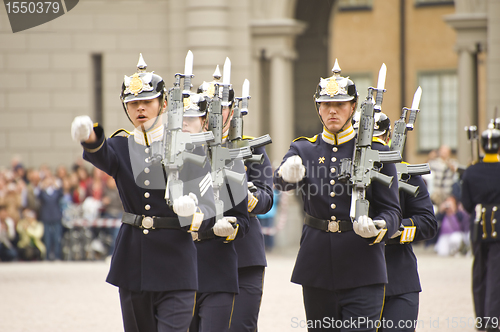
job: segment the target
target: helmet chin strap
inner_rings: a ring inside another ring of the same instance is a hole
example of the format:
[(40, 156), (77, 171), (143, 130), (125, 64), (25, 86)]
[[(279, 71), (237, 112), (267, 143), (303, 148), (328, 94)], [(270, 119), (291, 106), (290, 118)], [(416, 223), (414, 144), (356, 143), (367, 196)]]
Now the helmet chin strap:
[(223, 129), (230, 123), (232, 116), (234, 112), (234, 110), (232, 106), (229, 109), (229, 113), (227, 118), (225, 122), (223, 124)]
[(162, 98), (157, 116), (155, 119), (155, 120), (151, 126), (147, 129), (145, 129), (144, 125), (141, 126), (141, 130), (142, 128), (144, 134), (149, 131), (155, 127), (157, 123), (160, 118), (160, 115), (164, 112), (162, 112), (163, 110), (164, 98)]

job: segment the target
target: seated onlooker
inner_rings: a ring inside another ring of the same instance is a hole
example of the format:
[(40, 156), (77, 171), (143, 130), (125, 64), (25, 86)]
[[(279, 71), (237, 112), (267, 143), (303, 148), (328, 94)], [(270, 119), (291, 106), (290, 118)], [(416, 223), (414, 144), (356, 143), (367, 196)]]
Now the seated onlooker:
[(439, 231), (437, 241), (434, 248), (438, 255), (445, 256), (449, 256), (458, 253), (461, 247), (465, 245), (465, 241), (468, 220), (468, 216), (462, 211), (458, 209), (457, 201), (454, 196), (450, 196), (439, 206), (439, 210), (436, 216), (439, 226)]
[(6, 207), (9, 217), (13, 218), (15, 225), (20, 219), (20, 212), (22, 205), (22, 201), (21, 186), (17, 182), (10, 178), (6, 186), (6, 193), (4, 199), (4, 204)]
[(20, 220), (17, 225), (17, 232), (19, 236), (19, 240), (17, 244), (19, 259), (25, 261), (41, 260), (45, 258), (46, 249), (42, 239), (44, 232), (44, 227), (43, 223), (37, 220), (34, 211), (27, 208), (23, 212), (23, 219)]
[(0, 205), (0, 261), (12, 261), (17, 259), (17, 253), (16, 246), (17, 234), (15, 228), (15, 224), (13, 219), (9, 217), (6, 205)]

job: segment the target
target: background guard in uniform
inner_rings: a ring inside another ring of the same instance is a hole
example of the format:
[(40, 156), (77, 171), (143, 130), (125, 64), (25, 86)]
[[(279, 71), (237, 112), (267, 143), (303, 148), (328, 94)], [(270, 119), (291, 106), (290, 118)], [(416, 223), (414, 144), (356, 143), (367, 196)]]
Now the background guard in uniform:
[[(264, 146), (259, 144), (259, 146), (252, 147), (252, 152), (256, 158), (248, 158), (244, 160), (248, 185), (248, 210), (250, 217), (249, 230), (245, 237), (234, 242), (238, 257), (238, 274), (239, 292), (235, 298), (232, 320), (230, 331), (241, 332), (252, 332), (257, 330), (258, 319), (263, 292), (264, 276), (267, 263), (265, 253), (264, 237), (262, 231), (261, 224), (255, 214), (265, 214), (272, 208), (273, 198), (272, 167)], [(230, 127), (226, 124), (225, 131), (229, 130), (228, 137), (231, 147), (251, 144), (256, 141), (262, 141), (262, 137), (256, 139), (243, 135), (243, 121), (242, 117), (248, 113), (249, 83), (246, 79), (242, 89), (242, 97), (235, 99), (232, 110), (225, 122), (230, 122)]]
[[(397, 235), (386, 241), (385, 253), (388, 277), (388, 284), (386, 285), (385, 298), (382, 317), (383, 325), (378, 331), (414, 331), (418, 316), (420, 284), (417, 267), (417, 260), (412, 248), (412, 242), (429, 239), (435, 236), (437, 232), (437, 223), (430, 197), (424, 182), (420, 175), (412, 175), (404, 182), (418, 188), (418, 193), (415, 195), (399, 189), (399, 196), (403, 218), (401, 222), (404, 229)], [(390, 139), (390, 120), (383, 112), (375, 113), (374, 145), (386, 146)]]
[[(355, 147), (355, 133), (351, 123), (358, 96), (355, 85), (349, 78), (340, 76), (340, 69), (336, 61), (333, 76), (320, 81), (315, 94), (315, 100), (320, 119), (324, 127), (322, 133), (312, 138), (299, 138), (292, 143), (280, 167), (274, 174), (274, 182), (278, 190), (285, 191), (295, 189), (301, 193), (306, 215), (298, 254), (291, 281), (302, 285), (308, 331), (343, 330), (374, 331), (381, 314), (387, 277), (383, 243), (373, 243), (381, 231), (372, 219), (385, 221), (387, 228), (384, 238), (395, 233), (400, 222), (401, 214), (398, 199), (397, 186), (388, 187), (375, 181), (367, 188), (367, 197), (371, 204), (369, 213), (354, 233), (350, 213), (351, 200), (347, 184), (339, 182), (338, 175), (341, 158), (352, 158)], [(383, 165), (382, 172), (388, 176), (397, 176), (394, 164)]]
[[(232, 321), (232, 316), (235, 296), (238, 292), (239, 287), (238, 278), (238, 258), (235, 245), (247, 233), (249, 226), (249, 219), (247, 209), (248, 202), (247, 197), (241, 186), (230, 185), (231, 181), (226, 178), (218, 193), (218, 197), (223, 203), (224, 210), (222, 220), (218, 220), (213, 229), (208, 229), (202, 225), (199, 232), (193, 234), (198, 254), (199, 285), (190, 332), (220, 332), (229, 331)], [(212, 103), (210, 110), (216, 107), (222, 107), (222, 114), (228, 113), (234, 98), (233, 88), (229, 89), (228, 99), (222, 106), (220, 102), (213, 103), (213, 94), (217, 89), (212, 90), (212, 94), (208, 93), (201, 88), (197, 89), (203, 93), (198, 95), (206, 99), (206, 103)], [(228, 160), (223, 163), (225, 168), (242, 175), (245, 171), (241, 160)], [(206, 112), (201, 108), (198, 114), (200, 129), (204, 124), (211, 125), (204, 119)], [(214, 133), (214, 137), (222, 137), (223, 128), (209, 127), (220, 132)], [(247, 187), (246, 180), (243, 175), (243, 188)], [(216, 69), (214, 76), (220, 79), (220, 75)], [(224, 120), (220, 119), (216, 122), (222, 124)], [(232, 224), (238, 224), (234, 230)], [(210, 117), (210, 121), (215, 117)]]
[(476, 328), (481, 331), (499, 331), (500, 305), (500, 238), (498, 234), (499, 228), (497, 221), (500, 215), (500, 159), (499, 155), (500, 143), (500, 130), (496, 128), (493, 120), (481, 136), (481, 145), (485, 155), (481, 161), (468, 167), (463, 174), (461, 201), (465, 209), (471, 216), (471, 240), (474, 259), (472, 270), (472, 287), (475, 313), (476, 317)]
[(106, 140), (102, 126), (92, 124), (89, 116), (79, 116), (73, 121), (71, 130), (73, 139), (81, 142), (84, 149), (83, 158), (115, 179), (124, 210), (123, 223), (118, 234), (107, 281), (119, 288), (120, 298), (125, 332), (162, 331), (186, 332), (191, 320), (196, 290), (198, 286), (196, 249), (191, 236), (187, 231), (190, 223), (196, 212), (214, 216), (213, 192), (211, 186), (201, 191), (200, 180), (210, 173), (209, 167), (202, 168), (190, 163), (184, 164), (179, 175), (184, 182), (184, 195), (173, 201), (173, 209), (165, 201), (165, 176), (163, 167), (160, 162), (151, 160), (153, 150), (158, 150), (166, 130), (161, 118), (166, 106), (164, 81), (160, 76), (146, 71), (146, 64), (140, 56), (137, 73), (125, 77), (122, 87), (121, 99), (126, 114), (135, 127), (133, 135), (122, 129)]

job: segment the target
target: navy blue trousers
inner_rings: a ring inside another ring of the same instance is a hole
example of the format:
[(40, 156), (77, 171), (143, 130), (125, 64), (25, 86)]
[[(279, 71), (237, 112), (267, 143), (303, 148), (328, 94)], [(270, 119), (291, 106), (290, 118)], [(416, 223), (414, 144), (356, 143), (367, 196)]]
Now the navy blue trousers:
[(419, 301), (419, 292), (412, 292), (391, 296), (386, 296), (382, 316), (382, 325), (378, 332), (398, 331), (407, 332), (415, 331), (417, 324)]
[(488, 328), (493, 328), (498, 329), (498, 321), (500, 314), (500, 242), (478, 242), (472, 244), (474, 256), (472, 279), (472, 284), (474, 303), (477, 320), (477, 327), (481, 330)]
[(303, 296), (307, 322), (306, 323), (309, 332), (326, 331), (368, 331), (375, 332), (379, 323), (383, 305), (385, 288), (384, 284), (378, 284), (354, 288), (333, 291), (312, 287), (303, 286)]
[(253, 332), (257, 331), (257, 323), (263, 291), (264, 274), (265, 266), (252, 266), (238, 269), (239, 294), (235, 295), (235, 300), (230, 331), (233, 332)]
[(231, 317), (234, 301), (235, 293), (226, 293), (221, 292), (217, 293), (198, 293), (197, 295), (193, 318), (188, 332), (228, 332), (231, 322)]
[(192, 317), (195, 298), (195, 291), (183, 291), (149, 292), (145, 291), (139, 292), (135, 292), (120, 288), (120, 298), (124, 328), (124, 332), (185, 332), (188, 330)]

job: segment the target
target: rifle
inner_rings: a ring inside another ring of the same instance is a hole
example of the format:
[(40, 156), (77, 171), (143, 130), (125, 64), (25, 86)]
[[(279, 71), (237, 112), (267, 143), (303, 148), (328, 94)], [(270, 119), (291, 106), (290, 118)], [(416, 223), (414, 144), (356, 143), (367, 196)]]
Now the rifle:
[[(232, 148), (230, 149), (222, 146), (223, 123), (222, 110), (222, 103), (219, 94), (220, 83), (214, 82), (214, 95), (210, 101), (209, 106), (209, 124), (208, 129), (213, 135), (214, 139), (208, 145), (211, 162), (211, 171), (214, 195), (216, 215), (216, 221), (220, 220), (223, 216), (224, 210), (224, 202), (220, 198), (220, 190), (225, 183), (225, 179), (242, 186), (246, 178), (245, 174), (235, 172), (231, 170), (231, 163), (237, 159), (242, 159), (246, 157), (250, 157), (252, 154), (249, 147)], [(230, 87), (229, 80), (229, 75), (228, 58), (224, 66), (224, 78), (222, 86), (222, 101), (227, 105), (229, 98), (229, 91)]]
[[(477, 126), (467, 126), (463, 129), (466, 131), (468, 140), (470, 142), (472, 163), (474, 163), (474, 161), (479, 161), (480, 159), (480, 152), (479, 143), (478, 130)], [(476, 153), (474, 153), (474, 145), (476, 145)], [(473, 144), (475, 140), (476, 144)], [(476, 156), (476, 158), (473, 157)]]
[[(243, 116), (248, 114), (248, 102), (250, 98), (248, 93), (249, 89), (249, 81), (245, 79), (242, 90), (242, 97), (235, 98), (235, 104), (233, 116), (230, 124), (228, 140), (230, 148), (236, 148), (248, 146), (253, 152), (253, 149), (259, 147), (272, 143), (270, 135), (268, 134), (249, 140), (243, 140)], [(261, 154), (253, 154), (244, 160), (258, 163), (262, 164), (264, 160), (264, 156)]]
[(373, 91), (378, 89), (371, 87), (368, 90), (368, 96), (361, 106), (361, 113), (358, 132), (354, 154), (352, 159), (345, 158), (341, 160), (341, 171), (339, 176), (339, 180), (348, 181), (352, 188), (351, 217), (353, 221), (357, 220), (361, 215), (368, 215), (369, 209), (369, 202), (366, 198), (366, 190), (373, 180), (380, 182), (389, 187), (392, 185), (393, 177), (379, 172), (382, 163), (395, 163), (401, 161), (401, 156), (399, 151), (380, 151), (371, 149), (374, 126), (374, 108)]
[[(171, 208), (175, 199), (183, 196), (183, 182), (179, 177), (179, 173), (185, 162), (190, 162), (202, 167), (206, 164), (206, 156), (193, 153), (194, 148), (207, 142), (213, 141), (214, 138), (212, 132), (205, 132), (192, 134), (182, 131), (184, 106), (183, 101), (183, 94), (188, 93), (191, 85), (190, 81), (192, 76), (191, 72), (185, 69), (185, 74), (175, 74), (175, 78), (174, 87), (168, 90), (169, 102), (167, 112), (167, 123), (165, 132), (162, 143), (158, 147), (151, 150), (151, 155), (148, 161), (162, 160), (161, 161), (166, 177), (166, 182), (165, 199)], [(186, 67), (192, 66), (192, 54), (190, 50), (186, 58)], [(180, 218), (181, 226), (186, 226), (190, 223)], [(184, 78), (184, 93), (181, 89), (181, 78)]]
[[(401, 117), (395, 122), (390, 149), (393, 151), (399, 151), (402, 156), (403, 152), (406, 140), (407, 132), (413, 130), (417, 115), (420, 110), (418, 108), (420, 101), (422, 91), (421, 87), (418, 87), (414, 95), (413, 103), (411, 108), (403, 108)], [(412, 165), (404, 163), (396, 163), (396, 167), (398, 179), (398, 184), (399, 190), (402, 190), (414, 196), (417, 196), (419, 191), (419, 187), (408, 184), (407, 182), (411, 175), (417, 175), (430, 174), (430, 168), (428, 163)], [(409, 116), (408, 123), (405, 121), (409, 110)]]

